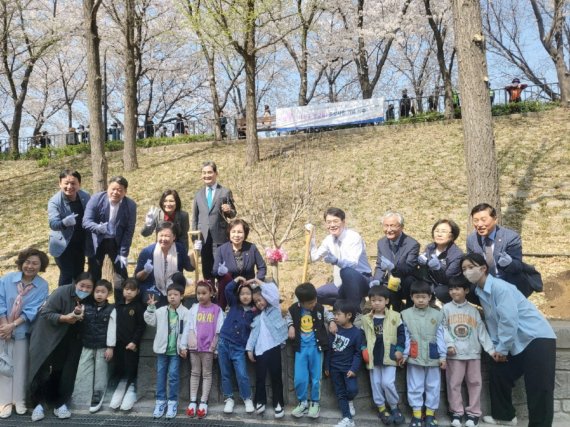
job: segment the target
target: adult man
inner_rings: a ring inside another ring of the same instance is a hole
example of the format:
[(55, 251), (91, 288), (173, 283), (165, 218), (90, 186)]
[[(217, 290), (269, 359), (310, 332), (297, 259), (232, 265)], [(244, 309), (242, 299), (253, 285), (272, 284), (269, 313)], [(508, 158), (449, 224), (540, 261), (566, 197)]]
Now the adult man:
[(389, 299), (395, 310), (400, 311), (402, 307), (402, 299), (406, 299), (406, 306), (410, 307), (413, 305), (409, 294), (410, 286), (414, 279), (414, 274), (417, 269), (417, 262), (420, 246), (418, 242), (403, 232), (404, 224), (404, 218), (400, 213), (389, 211), (384, 214), (382, 221), (382, 225), (385, 236), (377, 241), (377, 247), (378, 252), (376, 266), (374, 274), (374, 280), (378, 280), (382, 284), (387, 286), (393, 296)]
[(346, 228), (345, 212), (339, 208), (331, 207), (326, 210), (324, 214), (325, 225), (329, 235), (322, 241), (321, 245), (317, 248), (313, 224), (307, 224), (307, 229), (312, 233), (311, 244), (311, 261), (322, 259), (333, 266), (333, 283), (326, 284), (317, 289), (317, 301), (322, 304), (333, 305), (337, 299), (345, 299), (353, 301), (355, 308), (360, 309), (360, 302), (368, 293), (371, 270), (368, 262), (364, 239), (356, 232)]
[(489, 268), (489, 274), (515, 285), (526, 298), (533, 292), (529, 284), (522, 275), (523, 266), (522, 259), (522, 244), (519, 234), (510, 229), (497, 225), (497, 216), (495, 208), (486, 203), (481, 203), (471, 209), (471, 219), (475, 230), (467, 238), (467, 253), (478, 253), (484, 256)]
[(196, 193), (193, 204), (192, 221), (192, 230), (199, 230), (202, 235), (203, 241), (199, 240), (195, 242), (195, 249), (201, 250), (202, 266), (203, 277), (206, 279), (212, 278), (214, 274), (213, 269), (215, 252), (220, 245), (228, 241), (227, 228), (227, 220), (236, 217), (236, 211), (231, 190), (224, 187), (217, 183), (218, 174), (216, 164), (212, 161), (207, 161), (202, 164), (202, 179), (205, 185)]
[[(107, 190), (93, 195), (87, 204), (83, 220), (83, 227), (91, 233), (95, 254), (90, 260), (89, 270), (92, 275), (95, 283), (101, 278), (101, 272), (104, 258), (107, 254), (112, 261), (114, 272), (124, 279), (128, 278), (127, 269), (127, 261), (135, 228), (137, 204), (126, 196), (128, 186), (128, 182), (123, 176), (115, 176), (110, 179)], [(121, 301), (122, 293), (115, 283), (115, 301)]]

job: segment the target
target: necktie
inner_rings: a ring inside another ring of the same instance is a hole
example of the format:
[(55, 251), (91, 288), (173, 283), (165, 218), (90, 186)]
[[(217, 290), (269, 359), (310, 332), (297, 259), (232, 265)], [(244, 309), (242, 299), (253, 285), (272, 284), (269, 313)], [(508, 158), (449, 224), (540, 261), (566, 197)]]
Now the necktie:
[(489, 269), (489, 271), (491, 271), (495, 272), (495, 266), (493, 254), (493, 242), (490, 238), (486, 237), (485, 240), (485, 259), (488, 265)]
[(210, 209), (212, 208), (213, 198), (213, 191), (211, 187), (208, 187), (207, 192), (207, 200), (208, 208)]

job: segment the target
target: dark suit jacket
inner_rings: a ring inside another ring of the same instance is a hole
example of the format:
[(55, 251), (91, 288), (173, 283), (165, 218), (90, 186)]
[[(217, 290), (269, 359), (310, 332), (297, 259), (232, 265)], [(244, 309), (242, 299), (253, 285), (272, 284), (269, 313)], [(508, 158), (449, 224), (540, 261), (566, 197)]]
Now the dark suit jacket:
[[(190, 271), (194, 271), (187, 251), (181, 242), (175, 242), (177, 253), (177, 265), (179, 273), (184, 271), (182, 270)], [(153, 262), (153, 256), (157, 243), (153, 243), (145, 248), (140, 252), (135, 270), (135, 275), (144, 269), (144, 266), (149, 259)], [(144, 281), (139, 281), (142, 290), (146, 290), (155, 285), (154, 269)]]
[[(514, 231), (497, 225), (494, 243), (493, 256), (495, 262), (495, 266), (489, 266), (489, 273), (517, 286), (526, 297), (531, 293), (523, 284), (521, 276), (523, 267), (522, 260), (522, 245), (520, 235)], [(483, 238), (474, 231), (467, 238), (466, 247), (467, 245), (467, 253), (478, 253), (485, 256), (485, 250)], [(497, 263), (501, 252), (505, 252), (512, 257), (512, 263), (505, 267), (502, 267)]]
[[(62, 220), (67, 216), (72, 214), (69, 201), (65, 196), (63, 192), (59, 191), (48, 201), (48, 217), (50, 229), (49, 240), (49, 252), (52, 256), (57, 257), (61, 256), (71, 241), (74, 231), (76, 227), (82, 227), (82, 224), (76, 224), (75, 226), (67, 227), (63, 225)], [(87, 205), (90, 198), (90, 194), (83, 190), (79, 190), (77, 194), (85, 211)], [(92, 239), (88, 236), (85, 237), (85, 255), (88, 257), (93, 256), (94, 252), (93, 248)]]
[[(115, 241), (117, 245), (119, 255), (127, 257), (129, 253), (135, 229), (137, 205), (133, 200), (125, 196), (120, 205), (116, 218)], [(96, 229), (99, 224), (108, 222), (110, 213), (110, 203), (106, 192), (101, 192), (92, 196), (88, 203), (84, 214), (83, 225), (85, 229), (90, 231), (95, 252), (105, 236), (104, 234), (99, 234)]]
[(402, 233), (398, 246), (394, 254), (390, 247), (389, 240), (385, 237), (381, 238), (377, 243), (377, 250), (378, 252), (376, 266), (374, 274), (374, 278), (383, 282), (388, 282), (385, 278), (385, 271), (381, 269), (381, 257), (383, 256), (393, 262), (395, 266), (391, 273), (395, 277), (397, 277), (403, 280), (415, 273), (417, 269), (417, 261), (420, 246), (417, 241), (404, 233)]
[(208, 240), (208, 236), (211, 236), (214, 245), (218, 245), (228, 241), (227, 230), (227, 222), (221, 210), (221, 205), (226, 203), (231, 205), (231, 211), (225, 216), (228, 218), (235, 218), (236, 212), (234, 202), (231, 190), (223, 187), (217, 182), (215, 190), (212, 208), (208, 209), (206, 194), (206, 185), (196, 193), (193, 203), (192, 222), (192, 230), (200, 230), (204, 241)]
[[(219, 247), (215, 257), (213, 270), (212, 273), (215, 277), (218, 275), (217, 271), (220, 263), (225, 261), (225, 264), (233, 278), (241, 276), (248, 280), (256, 277), (260, 280), (264, 281), (266, 274), (266, 264), (255, 244), (245, 241), (242, 247), (242, 251), (244, 262), (243, 270), (238, 270), (233, 251), (231, 242), (227, 242)], [(257, 269), (257, 275), (255, 272), (255, 266)]]
[[(189, 248), (188, 236), (189, 228), (189, 214), (185, 211), (181, 210), (176, 212), (176, 214), (173, 223), (176, 227), (176, 231), (178, 234), (175, 241), (182, 243), (187, 252)], [(147, 237), (151, 235), (156, 229), (159, 223), (164, 221), (164, 213), (161, 208), (154, 222), (149, 226), (145, 224), (141, 232), (141, 236)]]

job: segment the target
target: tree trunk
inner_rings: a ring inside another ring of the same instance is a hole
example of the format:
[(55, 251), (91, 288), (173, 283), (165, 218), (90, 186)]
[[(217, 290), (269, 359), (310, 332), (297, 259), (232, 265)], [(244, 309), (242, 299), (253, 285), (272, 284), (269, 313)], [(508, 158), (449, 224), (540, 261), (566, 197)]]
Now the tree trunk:
[(208, 79), (210, 91), (212, 99), (214, 118), (213, 128), (214, 132), (215, 141), (222, 141), (222, 136), (220, 120), (220, 113), (221, 111), (219, 98), (217, 90), (217, 83), (215, 71), (214, 58), (214, 54), (210, 55), (205, 46), (202, 41), (202, 49), (208, 68)]
[(490, 102), (487, 86), (487, 71), (480, 5), (479, 0), (452, 0), (452, 4), (455, 32), (455, 42), (457, 50), (459, 67), (459, 85), (461, 96), (461, 104), (467, 177), (468, 201), (469, 208), (485, 201), (495, 207), (499, 216), (501, 211), (498, 174)]
[(104, 149), (104, 132), (102, 113), (102, 101), (100, 55), (99, 47), (100, 43), (97, 24), (97, 13), (102, 0), (83, 0), (83, 6), (84, 28), (86, 45), (87, 67), (88, 88), (87, 88), (90, 131), (91, 159), (93, 186), (92, 191), (97, 192), (105, 190), (107, 183), (107, 162)]
[(255, 79), (256, 69), (256, 58), (255, 54), (244, 55), (246, 78), (246, 166), (252, 166), (259, 162), (260, 157), (257, 130), (257, 116), (256, 93)]
[(125, 37), (125, 59), (126, 63), (125, 72), (125, 79), (126, 85), (124, 99), (125, 106), (124, 125), (124, 137), (123, 165), (125, 171), (132, 171), (137, 169), (138, 165), (136, 147), (136, 134), (138, 118), (137, 86), (135, 56), (135, 44), (134, 40), (135, 22), (135, 0), (127, 0), (125, 3), (125, 17), (124, 21), (125, 25), (124, 31)]

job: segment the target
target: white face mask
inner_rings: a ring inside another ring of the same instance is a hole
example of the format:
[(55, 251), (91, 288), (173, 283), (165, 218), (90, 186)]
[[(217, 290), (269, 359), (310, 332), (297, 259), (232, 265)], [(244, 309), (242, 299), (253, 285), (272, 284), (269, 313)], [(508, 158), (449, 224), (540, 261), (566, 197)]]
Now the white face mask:
[(483, 276), (484, 275), (483, 266), (477, 266), (479, 267), (474, 267), (474, 268), (463, 271), (463, 274), (467, 280), (471, 283), (475, 284), (479, 282), (479, 281)]

